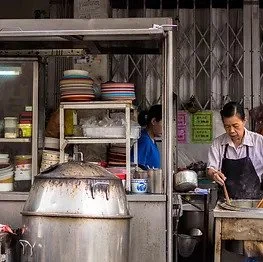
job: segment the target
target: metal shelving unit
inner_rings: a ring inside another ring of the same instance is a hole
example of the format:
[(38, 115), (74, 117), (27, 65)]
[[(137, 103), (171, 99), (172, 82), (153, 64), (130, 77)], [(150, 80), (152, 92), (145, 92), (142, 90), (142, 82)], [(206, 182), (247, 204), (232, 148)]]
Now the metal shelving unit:
[[(131, 162), (130, 158), (131, 140), (131, 111), (136, 109), (130, 102), (125, 103), (117, 101), (92, 101), (90, 102), (76, 102), (78, 103), (70, 102), (64, 102), (60, 104), (60, 161), (62, 164), (64, 157), (64, 150), (68, 144), (96, 144), (100, 143), (109, 144), (126, 143), (126, 173), (127, 171), (126, 180), (126, 189), (129, 193), (131, 190), (131, 178), (130, 173), (131, 167), (130, 169)], [(113, 109), (125, 110), (125, 114), (126, 128), (125, 137), (116, 138), (104, 137), (95, 138), (79, 137), (65, 137), (64, 132), (64, 119), (65, 121), (64, 114), (64, 110), (68, 109), (81, 110), (98, 109), (102, 109), (106, 110)], [(134, 159), (137, 164), (137, 140), (134, 145), (134, 150), (135, 154)]]
[(31, 142), (31, 138), (0, 138), (0, 143), (29, 143)]
[[(38, 109), (39, 109), (38, 104), (38, 79), (39, 67), (38, 60), (37, 58), (23, 57), (7, 57), (5, 58), (1, 57), (0, 60), (1, 64), (8, 65), (16, 64), (19, 65), (24, 62), (29, 63), (27, 64), (32, 63), (32, 84), (31, 82), (32, 88), (31, 90), (32, 94), (32, 99), (31, 101), (33, 110), (32, 113), (32, 137), (30, 138), (0, 138), (0, 143), (13, 143), (11, 144), (17, 143), (21, 144), (22, 143), (31, 143), (32, 166), (32, 174), (31, 181), (33, 185), (34, 175), (38, 174), (38, 112), (39, 114)], [(0, 41), (1, 43), (1, 39), (0, 37)]]

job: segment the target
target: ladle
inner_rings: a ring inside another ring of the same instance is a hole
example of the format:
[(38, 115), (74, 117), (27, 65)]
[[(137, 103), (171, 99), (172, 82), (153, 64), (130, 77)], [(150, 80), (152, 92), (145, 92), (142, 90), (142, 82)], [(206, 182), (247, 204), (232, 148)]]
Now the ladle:
[(231, 203), (230, 204), (230, 199), (228, 193), (228, 191), (227, 191), (225, 183), (223, 185), (224, 194), (226, 199), (226, 203), (230, 205)]

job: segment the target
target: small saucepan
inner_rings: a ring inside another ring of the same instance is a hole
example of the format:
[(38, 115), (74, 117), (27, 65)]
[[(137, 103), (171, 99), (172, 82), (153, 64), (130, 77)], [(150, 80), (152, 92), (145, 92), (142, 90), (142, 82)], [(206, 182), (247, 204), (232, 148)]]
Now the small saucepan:
[(190, 191), (195, 189), (198, 185), (197, 173), (195, 171), (189, 170), (182, 170), (184, 171), (180, 171), (174, 175), (174, 189), (177, 191), (181, 192), (185, 192)]

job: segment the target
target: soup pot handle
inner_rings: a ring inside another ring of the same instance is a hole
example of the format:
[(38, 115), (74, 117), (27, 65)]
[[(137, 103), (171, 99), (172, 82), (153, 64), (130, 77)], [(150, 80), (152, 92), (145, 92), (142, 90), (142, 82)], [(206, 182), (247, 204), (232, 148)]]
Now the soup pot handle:
[(95, 194), (96, 188), (101, 190), (105, 192), (106, 196), (106, 199), (109, 200), (109, 183), (107, 182), (96, 182), (92, 184), (91, 185), (91, 194), (93, 199), (95, 199)]
[(30, 256), (33, 256), (33, 251), (34, 245), (32, 246), (29, 241), (25, 240), (21, 239), (23, 240), (19, 240), (20, 245), (21, 243), (22, 249), (22, 253), (25, 254), (25, 249), (28, 245), (30, 248)]

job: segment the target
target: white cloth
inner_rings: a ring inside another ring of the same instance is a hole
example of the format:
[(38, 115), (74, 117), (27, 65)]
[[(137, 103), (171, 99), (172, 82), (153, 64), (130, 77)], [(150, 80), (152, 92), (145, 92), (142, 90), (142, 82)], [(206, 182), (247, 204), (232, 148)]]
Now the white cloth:
[(263, 136), (245, 129), (245, 133), (244, 138), (242, 144), (235, 148), (234, 144), (231, 139), (226, 133), (221, 135), (214, 140), (209, 150), (208, 155), (208, 162), (207, 167), (212, 168), (216, 170), (221, 170), (222, 165), (222, 161), (224, 154), (226, 144), (229, 144), (226, 155), (226, 158), (231, 159), (238, 159), (246, 157), (246, 144), (249, 148), (249, 156), (255, 168), (257, 174), (261, 181), (261, 176), (263, 173)]

